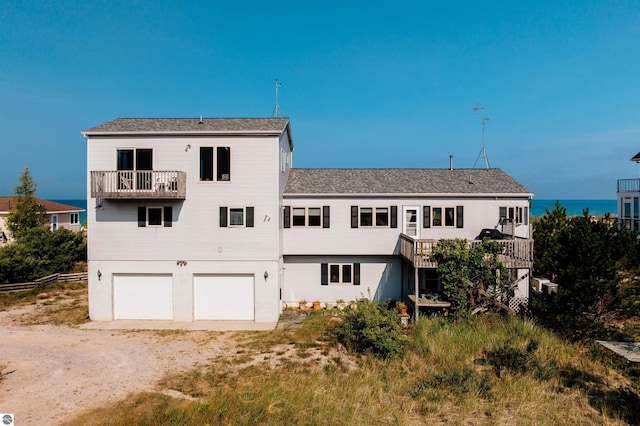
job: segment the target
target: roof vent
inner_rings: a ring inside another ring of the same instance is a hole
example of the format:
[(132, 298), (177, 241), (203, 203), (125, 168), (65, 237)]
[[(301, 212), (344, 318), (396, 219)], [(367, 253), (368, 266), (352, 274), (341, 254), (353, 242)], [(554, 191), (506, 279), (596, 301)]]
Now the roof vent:
[(199, 120), (198, 124), (203, 124), (203, 117), (201, 114)]

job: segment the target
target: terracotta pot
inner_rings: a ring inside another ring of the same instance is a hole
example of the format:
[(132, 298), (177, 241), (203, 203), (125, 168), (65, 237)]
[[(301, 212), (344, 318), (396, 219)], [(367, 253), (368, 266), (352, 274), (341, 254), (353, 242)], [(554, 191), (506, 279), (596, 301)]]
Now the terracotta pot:
[(313, 310), (316, 310), (317, 311), (321, 309), (321, 305), (319, 301), (315, 301), (314, 303), (313, 301)]

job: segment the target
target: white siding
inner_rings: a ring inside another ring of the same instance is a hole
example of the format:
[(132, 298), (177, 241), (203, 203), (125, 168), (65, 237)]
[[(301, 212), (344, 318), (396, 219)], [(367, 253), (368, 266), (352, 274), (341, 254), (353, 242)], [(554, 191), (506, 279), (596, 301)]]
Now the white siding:
[[(369, 296), (375, 300), (396, 299), (402, 298), (402, 275), (401, 260), (396, 257), (377, 257), (347, 256), (343, 257), (331, 256), (286, 256), (284, 266), (284, 280), (283, 299), (286, 304), (296, 306), (299, 301), (303, 299), (309, 302), (316, 300), (326, 303), (334, 303), (340, 299), (347, 301)], [(360, 285), (344, 284), (337, 284), (321, 285), (321, 263), (360, 263)]]
[[(455, 238), (474, 239), (483, 228), (500, 229), (499, 220), (499, 207), (504, 206), (512, 206), (529, 207), (527, 198), (504, 200), (475, 198), (459, 199), (431, 199), (425, 198), (417, 199), (393, 197), (379, 198), (300, 198), (288, 196), (283, 201), (284, 206), (299, 207), (330, 207), (330, 228), (316, 228), (292, 227), (284, 230), (284, 255), (321, 255), (325, 254), (342, 255), (389, 255), (398, 253), (398, 237), (403, 228), (402, 206), (417, 206), (420, 226), (419, 239), (432, 239)], [(398, 228), (367, 228), (363, 227), (351, 228), (351, 205), (363, 207), (384, 207), (397, 206), (398, 216)], [(449, 207), (464, 206), (463, 228), (450, 228), (438, 227), (424, 228), (422, 221), (422, 206), (439, 207)], [(528, 224), (517, 227), (517, 236), (525, 238), (529, 236)]]

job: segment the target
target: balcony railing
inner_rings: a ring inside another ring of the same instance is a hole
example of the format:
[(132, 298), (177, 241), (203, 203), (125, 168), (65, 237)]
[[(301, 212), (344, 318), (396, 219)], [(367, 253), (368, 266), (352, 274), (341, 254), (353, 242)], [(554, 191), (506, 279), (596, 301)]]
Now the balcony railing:
[(617, 184), (617, 192), (640, 192), (640, 178), (635, 178), (631, 179), (618, 179)]
[(91, 171), (91, 197), (109, 199), (186, 199), (186, 172), (178, 171)]
[[(498, 259), (506, 268), (532, 268), (533, 264), (533, 240), (529, 239), (515, 239), (511, 240), (492, 240), (501, 249), (498, 255)], [(400, 234), (400, 254), (411, 262), (415, 268), (437, 268), (437, 263), (433, 258), (433, 248), (438, 244), (438, 240), (430, 239), (414, 239), (404, 234)], [(482, 241), (474, 240), (468, 242), (473, 245), (482, 243)]]

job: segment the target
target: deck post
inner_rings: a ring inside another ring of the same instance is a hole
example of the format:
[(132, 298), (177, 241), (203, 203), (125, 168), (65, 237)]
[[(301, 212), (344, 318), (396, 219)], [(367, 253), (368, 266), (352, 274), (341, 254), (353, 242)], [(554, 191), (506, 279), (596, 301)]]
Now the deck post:
[(414, 267), (414, 275), (415, 297), (415, 309), (414, 322), (417, 323), (419, 315), (419, 300), (418, 295), (419, 297), (419, 269), (416, 267)]

